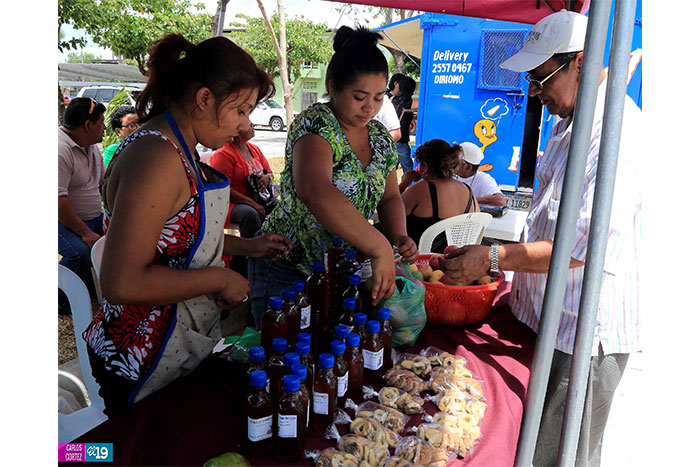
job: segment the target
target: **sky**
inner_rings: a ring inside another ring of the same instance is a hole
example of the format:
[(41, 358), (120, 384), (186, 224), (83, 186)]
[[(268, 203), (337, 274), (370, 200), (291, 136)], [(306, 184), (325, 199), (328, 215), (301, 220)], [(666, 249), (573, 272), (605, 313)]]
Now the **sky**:
[[(339, 27), (343, 25), (354, 26), (358, 15), (350, 12), (342, 3), (320, 0), (285, 0), (284, 6), (288, 17), (297, 17), (302, 16), (316, 23), (322, 23), (332, 28)], [(242, 13), (252, 17), (262, 17), (256, 0), (230, 0), (227, 6), (225, 21), (225, 27), (234, 20), (237, 14)], [(102, 48), (93, 43), (83, 30), (77, 30), (67, 25), (61, 28), (67, 39), (78, 37), (85, 37), (88, 41), (88, 45), (82, 49), (86, 53), (91, 53), (104, 59), (112, 58), (113, 54), (110, 50)], [(202, 3), (206, 5), (204, 11), (212, 15), (216, 13), (217, 0), (191, 0), (192, 3)], [(371, 18), (371, 15), (363, 15), (359, 18), (360, 24), (365, 24), (370, 27), (375, 27), (381, 24), (379, 20)], [(273, 0), (264, 0), (263, 4), (269, 17), (277, 11), (277, 2)], [(57, 51), (58, 63), (65, 62), (69, 52), (78, 52), (72, 49), (63, 53)], [(362, 10), (362, 6), (356, 5), (355, 10)], [(365, 23), (365, 18), (369, 19), (369, 23)]]

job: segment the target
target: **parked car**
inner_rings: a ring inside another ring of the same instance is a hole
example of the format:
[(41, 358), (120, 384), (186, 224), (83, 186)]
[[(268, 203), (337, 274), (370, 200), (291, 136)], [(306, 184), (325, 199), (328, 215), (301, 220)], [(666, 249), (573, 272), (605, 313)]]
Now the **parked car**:
[[(97, 101), (102, 103), (106, 106), (112, 99), (123, 87), (109, 86), (88, 86), (80, 89), (75, 97), (87, 97), (95, 99)], [(135, 87), (126, 87), (126, 90), (129, 91), (129, 98), (131, 105), (135, 105), (135, 100), (142, 89)]]
[(259, 104), (251, 113), (249, 119), (254, 126), (268, 126), (275, 131), (282, 131), (287, 127), (286, 116), (286, 111), (284, 107), (272, 99), (267, 99)]

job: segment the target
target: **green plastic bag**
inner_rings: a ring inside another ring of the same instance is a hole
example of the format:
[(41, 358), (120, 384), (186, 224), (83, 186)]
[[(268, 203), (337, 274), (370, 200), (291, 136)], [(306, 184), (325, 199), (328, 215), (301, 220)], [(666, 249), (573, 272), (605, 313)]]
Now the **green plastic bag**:
[(228, 356), (229, 359), (241, 363), (249, 363), (249, 357), (248, 357), (250, 348), (254, 346), (260, 345), (261, 341), (260, 332), (248, 327), (247, 327), (241, 336), (229, 336), (224, 339), (224, 344), (233, 344)]
[[(396, 347), (411, 346), (415, 344), (427, 321), (424, 302), (425, 298), (425, 285), (420, 281), (397, 274), (394, 294), (389, 298), (379, 302), (379, 306), (387, 308), (391, 310), (390, 322), (393, 330), (392, 346)], [(410, 265), (401, 265), (406, 261), (401, 261), (397, 266), (410, 274)]]

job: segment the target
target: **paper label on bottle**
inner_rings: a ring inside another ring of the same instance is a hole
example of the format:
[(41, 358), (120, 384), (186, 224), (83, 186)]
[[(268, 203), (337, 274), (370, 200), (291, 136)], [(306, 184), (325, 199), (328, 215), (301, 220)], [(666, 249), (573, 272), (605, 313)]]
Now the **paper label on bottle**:
[(364, 368), (371, 370), (379, 370), (383, 365), (383, 349), (375, 352), (369, 350), (363, 349), (362, 352), (364, 360)]
[(337, 378), (337, 396), (342, 398), (345, 394), (347, 390), (348, 384), (348, 373), (347, 371), (344, 375)]
[(328, 415), (329, 409), (329, 394), (325, 393), (313, 392), (313, 412), (317, 414)]
[(300, 320), (300, 329), (305, 329), (309, 327), (310, 326), (311, 316), (311, 306), (308, 306), (301, 309)]
[(280, 414), (278, 417), (278, 436), (281, 438), (297, 438), (297, 415), (284, 415)]
[(272, 437), (272, 415), (257, 419), (248, 418), (248, 437), (250, 441), (255, 442), (264, 440)]

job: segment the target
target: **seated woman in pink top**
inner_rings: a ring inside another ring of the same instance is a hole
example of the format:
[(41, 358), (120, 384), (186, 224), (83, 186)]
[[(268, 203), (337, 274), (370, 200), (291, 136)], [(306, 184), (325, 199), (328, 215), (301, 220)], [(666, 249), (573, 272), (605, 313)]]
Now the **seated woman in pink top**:
[(233, 142), (229, 142), (215, 152), (210, 159), (210, 165), (227, 176), (230, 182), (230, 203), (227, 227), (232, 223), (238, 224), (241, 236), (245, 238), (252, 238), (260, 228), (265, 217), (277, 203), (277, 199), (272, 199), (268, 205), (264, 206), (254, 200), (251, 196), (252, 185), (247, 181), (254, 178), (257, 189), (263, 191), (269, 188), (273, 178), (272, 171), (268, 162), (259, 147), (249, 142), (256, 134), (251, 123), (248, 130), (233, 138)]

